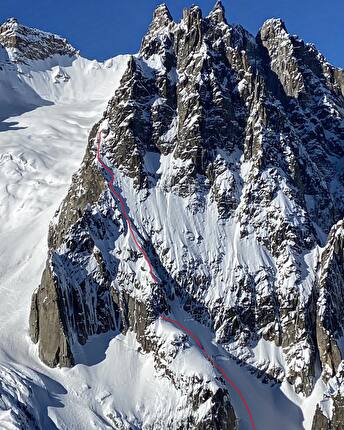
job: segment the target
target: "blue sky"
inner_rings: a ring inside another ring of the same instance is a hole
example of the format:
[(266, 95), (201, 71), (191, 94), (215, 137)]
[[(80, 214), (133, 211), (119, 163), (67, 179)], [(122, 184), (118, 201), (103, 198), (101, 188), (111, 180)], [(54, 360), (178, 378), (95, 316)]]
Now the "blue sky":
[[(105, 59), (121, 53), (134, 53), (138, 51), (141, 39), (151, 20), (153, 9), (162, 1), (143, 0), (1, 0), (0, 17), (1, 21), (13, 16), (19, 19), (22, 23), (59, 34), (64, 36), (88, 58)], [(297, 34), (306, 41), (315, 43), (319, 50), (335, 65), (344, 67), (344, 0), (223, 0), (228, 21), (242, 24), (246, 28), (255, 35), (265, 19), (272, 17), (280, 17), (285, 20), (290, 33)], [(180, 19), (183, 8), (196, 2), (207, 15), (215, 2), (203, 0), (195, 1), (177, 0), (165, 1), (176, 21)]]

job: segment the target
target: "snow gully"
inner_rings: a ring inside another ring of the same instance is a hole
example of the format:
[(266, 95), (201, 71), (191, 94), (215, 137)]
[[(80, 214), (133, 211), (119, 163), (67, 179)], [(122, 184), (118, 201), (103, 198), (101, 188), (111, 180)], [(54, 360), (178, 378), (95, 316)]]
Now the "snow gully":
[[(142, 247), (137, 239), (130, 219), (127, 212), (124, 201), (120, 194), (114, 189), (114, 173), (103, 161), (100, 154), (102, 139), (102, 129), (98, 130), (97, 145), (97, 159), (99, 163), (110, 176), (110, 180), (108, 182), (110, 190), (120, 203), (121, 211), (124, 217), (131, 236), (137, 248), (142, 254), (148, 266), (150, 275), (154, 283), (159, 285), (159, 281), (154, 272), (153, 266), (146, 252)], [(203, 355), (220, 374), (236, 393), (239, 397), (245, 408), (248, 414), (252, 429), (253, 430), (257, 430), (249, 405), (241, 391), (231, 378), (226, 373), (224, 369), (216, 363), (214, 359), (208, 353), (196, 335), (186, 327), (178, 321), (164, 315), (160, 315), (161, 319), (172, 324), (187, 334), (195, 343), (202, 353)]]

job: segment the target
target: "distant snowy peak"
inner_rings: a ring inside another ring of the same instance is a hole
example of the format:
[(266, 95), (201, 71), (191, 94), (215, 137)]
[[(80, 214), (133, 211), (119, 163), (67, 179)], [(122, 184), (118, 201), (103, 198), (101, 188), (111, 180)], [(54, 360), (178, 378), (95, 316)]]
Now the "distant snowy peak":
[(68, 56), (72, 57), (78, 55), (78, 51), (71, 46), (66, 39), (56, 35), (22, 25), (15, 18), (11, 18), (4, 22), (0, 27), (0, 44), (7, 52), (8, 57), (7, 60), (14, 63), (25, 64), (33, 60), (44, 60), (55, 55)]
[(24, 109), (30, 109), (34, 106), (40, 106), (64, 100), (69, 102), (73, 100), (80, 102), (86, 100), (106, 100), (109, 96), (109, 82), (113, 82), (114, 88), (117, 81), (125, 70), (129, 56), (123, 55), (100, 62), (82, 57), (79, 53), (66, 39), (54, 34), (42, 31), (22, 25), (14, 18), (10, 18), (4, 24), (0, 25), (0, 119), (17, 114)]

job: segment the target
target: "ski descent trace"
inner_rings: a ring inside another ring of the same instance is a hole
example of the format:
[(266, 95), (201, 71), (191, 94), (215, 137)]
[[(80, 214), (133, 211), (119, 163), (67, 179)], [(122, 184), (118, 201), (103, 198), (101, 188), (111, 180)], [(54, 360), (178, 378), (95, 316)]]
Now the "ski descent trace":
[[(125, 219), (131, 237), (135, 245), (142, 255), (148, 266), (150, 275), (155, 284), (159, 284), (159, 281), (154, 272), (153, 266), (146, 252), (139, 242), (136, 236), (123, 199), (121, 195), (114, 189), (114, 182), (115, 176), (113, 171), (103, 161), (100, 154), (102, 138), (102, 129), (100, 129), (97, 138), (97, 159), (99, 163), (110, 176), (110, 180), (108, 182), (110, 190), (120, 203), (121, 211)], [(236, 393), (238, 395), (246, 410), (248, 415), (252, 430), (257, 430), (250, 408), (247, 401), (239, 388), (227, 374), (223, 368), (215, 362), (211, 355), (209, 355), (196, 335), (186, 327), (178, 321), (169, 317), (164, 315), (160, 315), (161, 319), (172, 324), (187, 334), (195, 343), (203, 355), (220, 374)]]
[(109, 182), (109, 187), (111, 191), (119, 201), (121, 206), (121, 211), (125, 219), (132, 238), (135, 244), (138, 249), (142, 254), (149, 268), (149, 272), (154, 283), (158, 283), (158, 279), (154, 273), (153, 267), (149, 259), (147, 254), (140, 244), (135, 235), (132, 225), (131, 221), (127, 213), (124, 201), (120, 194), (116, 192), (116, 191), (113, 185), (114, 177), (114, 173), (102, 160), (100, 155), (101, 135), (101, 130), (98, 135), (98, 139), (97, 156), (98, 161), (105, 170), (110, 174), (111, 178)]

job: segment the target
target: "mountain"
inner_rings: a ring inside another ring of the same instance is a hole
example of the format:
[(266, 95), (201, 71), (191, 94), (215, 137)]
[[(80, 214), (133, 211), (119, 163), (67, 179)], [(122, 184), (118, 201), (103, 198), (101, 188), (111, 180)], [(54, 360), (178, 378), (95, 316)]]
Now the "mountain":
[[(222, 2), (218, 2), (206, 18), (197, 6), (185, 9), (180, 23), (175, 22), (165, 4), (158, 7), (137, 55), (120, 58), (101, 65), (83, 59), (67, 42), (55, 36), (42, 36), (42, 50), (33, 56), (25, 43), (16, 42), (25, 58), (10, 59), (13, 76), (26, 84), (32, 81), (20, 73), (36, 76), (29, 89), (45, 102), (20, 117), (42, 110), (49, 124), (55, 123), (49, 110), (58, 109), (73, 126), (67, 141), (71, 148), (76, 137), (80, 145), (72, 164), (65, 144), (56, 151), (49, 150), (44, 161), (53, 156), (64, 167), (64, 183), (45, 205), (50, 211), (66, 189), (67, 175), (80, 159), (81, 141), (86, 136), (70, 116), (81, 102), (85, 113), (94, 108), (86, 152), (66, 194), (49, 227), (47, 259), (23, 267), (22, 289), (28, 305), (27, 278), (33, 292), (29, 317), (23, 310), (20, 323), (26, 315), (31, 339), (21, 339), (21, 350), (27, 351), (28, 359), (18, 352), (12, 354), (21, 370), (9, 368), (6, 353), (0, 357), (7, 367), (5, 382), (15, 370), (19, 386), (36, 388), (18, 399), (17, 424), (33, 418), (38, 428), (209, 429), (276, 429), (340, 429), (343, 425), (343, 338), (344, 106), (344, 71), (329, 64), (317, 48), (288, 33), (285, 23), (277, 18), (266, 21), (255, 38), (239, 25), (228, 24)], [(39, 205), (59, 176), (57, 167), (54, 176), (33, 201)], [(25, 210), (19, 231), (7, 236), (12, 239), (29, 227), (31, 212)], [(5, 399), (14, 399), (12, 383), (5, 384)], [(49, 166), (42, 169), (31, 163), (38, 175), (50, 174)], [(25, 208), (32, 199), (19, 197), (15, 200)], [(55, 133), (66, 140), (66, 133), (57, 123)], [(18, 267), (28, 257), (14, 253)], [(31, 38), (36, 30), (14, 30)], [(113, 93), (103, 114), (97, 109)], [(17, 166), (26, 165), (18, 154)], [(48, 225), (46, 216), (39, 232)], [(7, 212), (12, 224), (14, 212)], [(11, 21), (3, 26), (18, 26)]]

